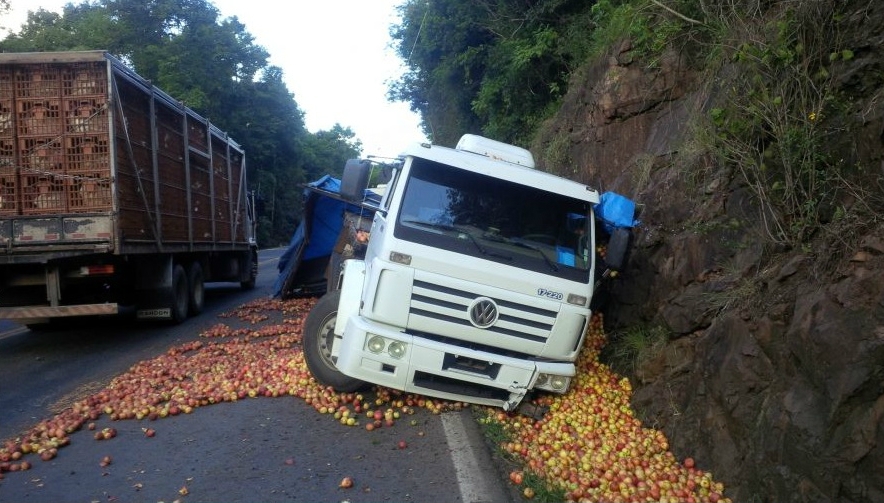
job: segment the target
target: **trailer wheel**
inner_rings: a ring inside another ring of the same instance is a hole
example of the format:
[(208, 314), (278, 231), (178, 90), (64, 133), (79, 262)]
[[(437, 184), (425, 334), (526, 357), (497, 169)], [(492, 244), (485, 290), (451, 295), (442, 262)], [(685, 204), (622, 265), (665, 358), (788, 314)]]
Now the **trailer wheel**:
[(336, 340), (334, 331), (338, 306), (341, 291), (337, 290), (328, 293), (319, 300), (308, 314), (304, 324), (303, 341), (303, 348), (305, 360), (308, 368), (319, 383), (332, 387), (339, 392), (354, 392), (365, 386), (365, 382), (347, 376), (338, 371), (335, 365), (336, 357), (332, 357), (332, 347)]
[(187, 276), (183, 267), (179, 264), (174, 266), (173, 272), (171, 298), (170, 304), (172, 320), (175, 323), (182, 323), (187, 317), (189, 309), (189, 297), (190, 292), (188, 285)]
[(201, 266), (199, 262), (193, 262), (189, 268), (188, 280), (189, 292), (189, 315), (194, 316), (200, 314), (204, 308), (205, 298), (205, 292), (204, 277)]
[(249, 267), (250, 275), (247, 280), (240, 281), (241, 289), (246, 290), (251, 290), (255, 288), (256, 284), (256, 279), (258, 271), (258, 253), (254, 249), (250, 255)]

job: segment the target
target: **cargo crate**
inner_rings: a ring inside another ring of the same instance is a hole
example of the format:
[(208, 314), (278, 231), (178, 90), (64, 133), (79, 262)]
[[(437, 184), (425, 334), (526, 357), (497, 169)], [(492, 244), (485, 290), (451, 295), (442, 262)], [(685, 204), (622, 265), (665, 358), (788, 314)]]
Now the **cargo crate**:
[(65, 70), (62, 74), (62, 81), (63, 95), (68, 96), (107, 96), (107, 81), (106, 66), (100, 62), (95, 62), (89, 63), (85, 62), (83, 63), (74, 63), (66, 66)]
[(57, 135), (62, 132), (62, 119), (61, 102), (57, 99), (21, 99), (16, 101), (16, 113), (19, 136), (42, 136)]
[(14, 92), (16, 97), (20, 99), (59, 98), (62, 96), (62, 83), (59, 66), (51, 64), (38, 64), (23, 68), (15, 72), (14, 77)]
[(109, 137), (106, 135), (72, 136), (65, 138), (65, 162), (66, 172), (73, 175), (87, 173), (103, 172), (108, 177), (110, 173), (110, 154)]
[(63, 170), (63, 157), (62, 138), (58, 136), (43, 136), (41, 137), (19, 137), (19, 159), (23, 172), (31, 173), (48, 172), (59, 172)]
[(10, 138), (14, 136), (14, 127), (15, 121), (13, 105), (11, 100), (0, 100), (0, 138)]
[(17, 213), (16, 194), (16, 190), (18, 183), (17, 176), (17, 171), (13, 162), (9, 160), (13, 151), (10, 144), (8, 149), (6, 145), (12, 143), (5, 140), (0, 140), (0, 215), (8, 215)]
[(14, 91), (15, 87), (14, 82), (14, 72), (11, 68), (3, 66), (5, 67), (0, 67), (0, 95), (7, 99), (11, 99), (14, 95)]
[(78, 133), (91, 134), (107, 132), (109, 127), (106, 103), (106, 99), (102, 97), (91, 97), (86, 96), (76, 99), (69, 99), (65, 101), (64, 118), (67, 133)]
[(71, 183), (67, 184), (68, 208), (70, 212), (102, 212), (112, 210), (112, 196), (111, 179), (108, 171), (99, 172), (85, 173), (70, 178)]
[(64, 179), (58, 176), (30, 174), (21, 174), (22, 183), (20, 193), (22, 214), (46, 214), (66, 210), (66, 195)]

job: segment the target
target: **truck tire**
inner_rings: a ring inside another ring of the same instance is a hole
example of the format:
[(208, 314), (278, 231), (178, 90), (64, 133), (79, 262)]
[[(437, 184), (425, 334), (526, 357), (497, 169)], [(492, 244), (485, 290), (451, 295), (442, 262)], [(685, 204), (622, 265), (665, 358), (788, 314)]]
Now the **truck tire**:
[(250, 255), (250, 259), (249, 266), (250, 275), (248, 279), (240, 282), (241, 288), (243, 290), (251, 290), (255, 288), (256, 284), (256, 280), (258, 269), (258, 255), (257, 251), (252, 251)]
[(187, 318), (189, 310), (189, 304), (190, 290), (188, 286), (187, 276), (184, 269), (180, 264), (176, 264), (173, 269), (172, 286), (170, 298), (170, 309), (173, 323), (181, 323)]
[(311, 373), (320, 384), (333, 387), (337, 392), (354, 392), (366, 386), (363, 381), (346, 376), (337, 370), (334, 359), (331, 354), (335, 337), (334, 330), (340, 294), (339, 289), (328, 293), (319, 299), (307, 316), (304, 326), (303, 339), (303, 350), (306, 364)]
[(189, 315), (194, 316), (200, 314), (204, 308), (205, 300), (205, 292), (204, 277), (202, 268), (199, 262), (193, 262), (190, 266), (188, 272), (189, 302)]

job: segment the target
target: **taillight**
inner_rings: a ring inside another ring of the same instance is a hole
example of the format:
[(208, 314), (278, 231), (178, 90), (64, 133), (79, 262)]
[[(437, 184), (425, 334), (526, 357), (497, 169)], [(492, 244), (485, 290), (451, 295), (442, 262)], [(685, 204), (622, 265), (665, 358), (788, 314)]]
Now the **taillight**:
[(114, 265), (110, 264), (104, 265), (96, 265), (82, 266), (80, 269), (80, 276), (110, 275), (114, 273)]

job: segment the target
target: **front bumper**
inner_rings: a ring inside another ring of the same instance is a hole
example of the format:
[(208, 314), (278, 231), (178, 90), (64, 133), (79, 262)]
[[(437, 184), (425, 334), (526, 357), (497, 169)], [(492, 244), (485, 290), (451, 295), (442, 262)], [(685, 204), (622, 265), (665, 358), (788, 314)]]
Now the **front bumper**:
[[(339, 371), (351, 377), (394, 389), (455, 401), (461, 401), (499, 407), (507, 411), (514, 410), (533, 387), (540, 373), (574, 376), (574, 365), (570, 363), (540, 362), (503, 356), (493, 353), (464, 348), (400, 332), (393, 327), (374, 323), (357, 315), (347, 319), (336, 365)], [(407, 346), (404, 352), (398, 359), (387, 350), (394, 341)], [(383, 349), (369, 350), (368, 341), (375, 336), (383, 337), (386, 342)]]

